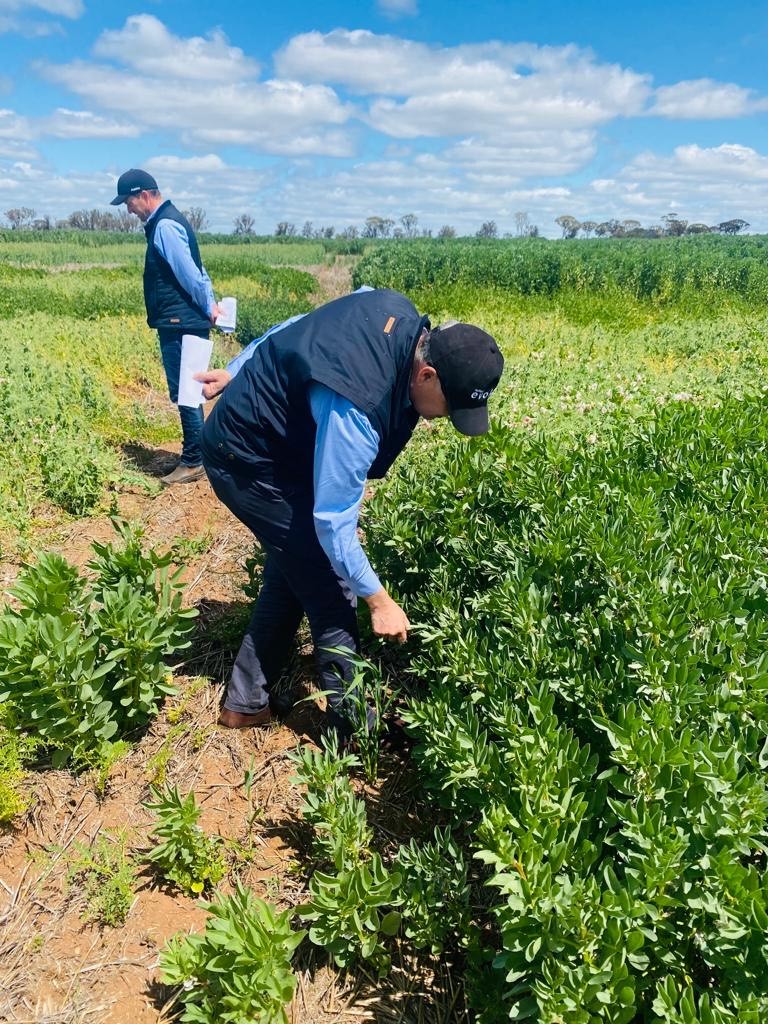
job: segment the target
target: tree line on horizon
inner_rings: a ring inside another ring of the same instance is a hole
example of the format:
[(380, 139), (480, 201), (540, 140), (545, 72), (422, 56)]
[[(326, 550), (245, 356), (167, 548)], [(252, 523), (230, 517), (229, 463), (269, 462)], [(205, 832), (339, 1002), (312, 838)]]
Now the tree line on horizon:
[[(737, 217), (714, 225), (688, 221), (674, 212), (661, 217), (661, 223), (644, 227), (641, 222), (633, 219), (600, 221), (588, 220), (581, 221), (567, 213), (554, 218), (564, 240), (580, 237), (647, 238), (677, 237), (711, 233), (735, 235), (749, 228), (749, 223)], [(273, 237), (315, 239), (372, 239), (455, 238), (458, 233), (452, 225), (444, 224), (436, 232), (431, 228), (420, 228), (417, 215), (408, 212), (397, 219), (380, 216), (368, 216), (361, 227), (350, 225), (338, 231), (332, 226), (318, 226), (308, 219), (300, 229), (294, 222), (278, 221)], [(116, 211), (96, 209), (74, 211), (65, 218), (55, 221), (47, 216), (38, 216), (37, 211), (29, 206), (5, 210), (5, 217), (12, 230), (70, 230), (139, 233), (142, 229), (142, 223), (122, 207)], [(474, 235), (480, 238), (540, 238), (540, 230), (524, 210), (514, 213), (515, 229), (501, 235), (495, 220), (484, 221)], [(254, 216), (243, 212), (234, 219), (231, 233), (236, 236), (257, 236)], [(182, 211), (196, 232), (205, 232), (209, 226), (208, 213), (201, 207), (193, 207)]]

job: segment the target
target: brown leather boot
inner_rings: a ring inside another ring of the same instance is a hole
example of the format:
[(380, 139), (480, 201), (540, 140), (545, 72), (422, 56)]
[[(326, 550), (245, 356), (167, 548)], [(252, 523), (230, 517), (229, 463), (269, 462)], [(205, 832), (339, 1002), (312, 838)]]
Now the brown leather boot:
[(218, 724), (227, 728), (237, 729), (261, 726), (267, 726), (272, 720), (272, 714), (270, 708), (266, 707), (256, 714), (239, 713), (222, 707), (218, 720)]
[(202, 478), (206, 475), (203, 465), (191, 466), (183, 465), (179, 463), (172, 472), (161, 478), (161, 482), (168, 487), (177, 484), (191, 482)]

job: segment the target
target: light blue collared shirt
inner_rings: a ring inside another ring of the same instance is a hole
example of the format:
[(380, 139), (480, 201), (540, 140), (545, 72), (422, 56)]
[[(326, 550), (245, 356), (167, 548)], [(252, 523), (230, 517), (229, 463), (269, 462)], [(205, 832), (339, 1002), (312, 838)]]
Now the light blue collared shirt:
[(323, 385), (313, 381), (308, 392), (311, 410), (317, 426), (314, 459), (314, 504), (313, 515), (317, 536), (337, 575), (346, 581), (354, 594), (360, 597), (369, 597), (383, 587), (363, 549), (357, 533), (358, 517), (368, 471), (377, 454), (380, 440), (368, 417), (347, 399)]
[[(183, 225), (176, 221), (162, 217), (154, 233), (153, 243), (156, 250), (168, 264), (180, 285), (188, 294), (197, 307), (210, 318), (215, 301), (211, 281), (204, 267), (199, 270), (192, 257), (187, 232)], [(147, 220), (150, 221), (157, 211), (153, 212)]]

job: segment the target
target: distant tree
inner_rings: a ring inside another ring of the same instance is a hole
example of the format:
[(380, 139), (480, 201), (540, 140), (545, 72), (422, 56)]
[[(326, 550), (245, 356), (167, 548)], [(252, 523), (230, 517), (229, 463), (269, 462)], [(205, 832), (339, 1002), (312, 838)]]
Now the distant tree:
[(246, 213), (242, 213), (236, 217), (233, 223), (233, 235), (249, 236), (255, 234), (255, 221), (252, 215)]
[(371, 216), (366, 219), (363, 231), (363, 236), (369, 238), (389, 237), (391, 231), (394, 226), (394, 220), (377, 216)]
[(598, 223), (595, 228), (595, 234), (599, 237), (604, 237), (613, 236), (620, 223), (615, 220), (609, 220), (607, 221)]
[(135, 216), (129, 213), (125, 207), (121, 206), (118, 211), (112, 215), (114, 230), (121, 233), (137, 233), (143, 230), (142, 222)]
[(519, 211), (514, 214), (515, 226), (515, 232), (518, 237), (528, 237), (530, 227), (530, 219), (528, 213), (524, 211)]
[(13, 208), (6, 211), (5, 215), (10, 224), (12, 229), (15, 230), (29, 226), (36, 216), (36, 210), (26, 207)]
[(192, 228), (196, 233), (204, 231), (208, 225), (208, 218), (204, 209), (200, 207), (192, 207), (182, 212), (189, 222)]
[(343, 239), (348, 240), (356, 239), (359, 234), (359, 230), (355, 225), (350, 225), (342, 230), (339, 234), (339, 237)]
[(333, 238), (335, 234), (335, 230), (334, 226), (328, 226), (320, 229), (319, 233), (319, 237), (329, 240)]
[(423, 228), (420, 233), (420, 237), (425, 238), (431, 238), (433, 234), (432, 228)]
[(713, 230), (709, 226), (703, 223), (691, 223), (687, 225), (685, 232), (686, 235), (695, 235), (709, 233)]
[(596, 221), (587, 220), (580, 223), (580, 229), (586, 238), (588, 238), (595, 232), (598, 225)]
[(684, 234), (688, 223), (686, 220), (680, 218), (677, 213), (669, 213), (662, 217), (662, 221), (665, 226), (665, 233), (669, 236), (674, 237), (678, 237)]
[(37, 231), (42, 231), (51, 230), (52, 226), (51, 217), (44, 215), (33, 220), (31, 227)]
[(640, 221), (633, 219), (625, 219), (620, 222), (622, 237), (642, 237), (643, 230)]
[(275, 232), (275, 237), (292, 237), (296, 235), (296, 228), (294, 224), (289, 222), (279, 222), (276, 227)]
[(395, 239), (401, 239), (405, 237), (405, 231), (400, 227), (395, 227), (392, 233), (392, 237)]
[(536, 224), (532, 224), (529, 228), (528, 233), (528, 237), (535, 238), (539, 237), (539, 229)]
[(723, 222), (717, 225), (717, 229), (721, 234), (734, 235), (746, 229), (750, 226), (748, 222), (740, 219), (734, 219)]
[(415, 237), (417, 233), (416, 227), (418, 222), (418, 218), (414, 213), (409, 213), (400, 218), (402, 229), (406, 237), (411, 238)]
[(439, 230), (437, 234), (437, 238), (456, 238), (456, 230), (452, 225), (444, 224)]
[(307, 238), (312, 238), (314, 233), (313, 225), (311, 221), (307, 220), (302, 227), (301, 232), (302, 237)]
[(480, 228), (476, 233), (476, 237), (483, 238), (496, 238), (498, 235), (498, 229), (495, 221), (487, 221), (482, 224)]
[(561, 229), (563, 239), (570, 239), (575, 238), (577, 233), (580, 228), (580, 223), (576, 218), (571, 215), (562, 215), (555, 218), (555, 222)]
[(67, 219), (67, 224), (71, 229), (89, 231), (98, 230), (103, 226), (105, 217), (109, 215), (108, 212), (96, 209), (89, 210), (85, 209), (71, 212)]

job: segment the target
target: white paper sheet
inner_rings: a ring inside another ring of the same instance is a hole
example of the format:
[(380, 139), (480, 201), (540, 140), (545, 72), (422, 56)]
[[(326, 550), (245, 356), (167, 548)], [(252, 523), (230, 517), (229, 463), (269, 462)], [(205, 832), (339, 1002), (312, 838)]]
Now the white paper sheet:
[(215, 326), (224, 333), (232, 333), (235, 329), (236, 325), (237, 307), (237, 298), (229, 296), (220, 299), (218, 305), (220, 312), (215, 321)]
[(193, 374), (207, 371), (213, 346), (212, 340), (185, 334), (182, 338), (181, 358), (178, 401), (178, 405), (189, 407), (198, 407), (205, 401), (202, 391), (202, 383), (193, 379)]

